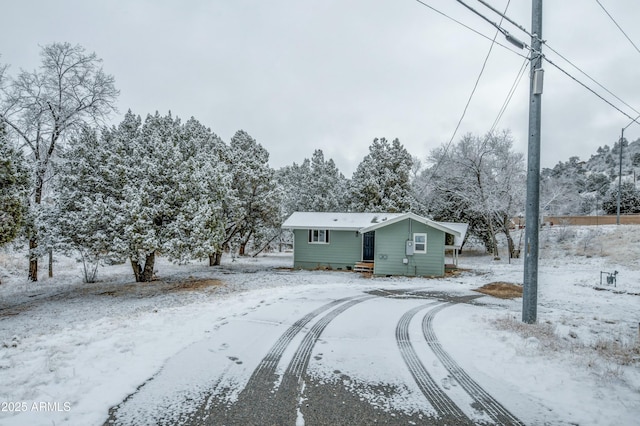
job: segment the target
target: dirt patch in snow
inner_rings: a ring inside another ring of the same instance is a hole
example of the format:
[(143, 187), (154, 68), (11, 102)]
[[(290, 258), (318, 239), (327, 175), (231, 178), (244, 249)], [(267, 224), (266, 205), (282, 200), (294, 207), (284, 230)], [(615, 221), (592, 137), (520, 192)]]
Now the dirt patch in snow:
[(522, 297), (523, 290), (521, 285), (505, 282), (492, 282), (474, 290), (475, 291), (495, 297), (503, 299), (511, 299), (519, 297)]
[(156, 280), (145, 283), (134, 283), (105, 286), (99, 291), (92, 291), (93, 294), (111, 296), (129, 296), (133, 295), (139, 297), (152, 297), (165, 292), (188, 291), (198, 291), (205, 290), (211, 287), (218, 287), (223, 285), (223, 282), (217, 279), (186, 279), (188, 280), (172, 281)]
[(200, 290), (205, 289), (211, 287), (217, 287), (223, 285), (222, 281), (215, 279), (195, 279), (178, 283), (169, 289), (172, 291), (183, 291)]

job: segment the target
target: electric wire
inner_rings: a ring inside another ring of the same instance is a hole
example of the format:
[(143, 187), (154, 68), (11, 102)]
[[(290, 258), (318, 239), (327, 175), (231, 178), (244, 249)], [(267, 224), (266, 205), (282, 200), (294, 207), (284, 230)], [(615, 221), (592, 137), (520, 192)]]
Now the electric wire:
[(599, 0), (595, 0), (596, 2), (602, 9), (627, 39), (633, 46), (638, 53), (640, 53), (640, 49), (638, 47), (631, 39), (613, 17), (601, 3)]
[[(533, 34), (528, 31), (521, 25), (509, 18), (506, 14), (499, 11), (489, 4), (484, 0), (477, 0), (482, 4), (531, 37), (537, 39), (545, 46), (594, 83), (614, 98), (637, 114), (640, 114), (637, 110), (611, 91), (580, 68), (538, 36)], [(456, 0), (460, 3), (489, 23), (497, 28), (501, 28), (500, 26), (460, 0)], [(640, 52), (637, 47), (626, 34), (613, 18), (606, 10), (598, 0), (596, 1), (614, 22), (627, 38), (634, 46)], [(532, 53), (534, 53), (530, 47), (525, 45)], [(536, 53), (540, 54), (540, 52), (535, 52)]]
[[(481, 3), (500, 15), (502, 19), (506, 20), (532, 37), (536, 38), (554, 53), (564, 60), (594, 83), (634, 112), (638, 113), (638, 111), (609, 90), (556, 50), (537, 35), (533, 35), (517, 23), (506, 16), (506, 13), (501, 13), (482, 0), (477, 0)], [(584, 83), (572, 75), (540, 52), (523, 42), (523, 47), (530, 51), (530, 55), (542, 55), (543, 59), (606, 103), (613, 108), (628, 118), (633, 122), (640, 123), (635, 119)], [(507, 37), (508, 33), (501, 25), (494, 22), (461, 0), (456, 0), (461, 4), (496, 28), (501, 33)], [(449, 19), (485, 38), (490, 38), (461, 22), (438, 10), (421, 0), (415, 0), (420, 4)], [(526, 59), (529, 60), (530, 58), (501, 44), (495, 40), (497, 33), (492, 40), (492, 45), (497, 44)], [(609, 13), (603, 7), (598, 0), (596, 0), (623, 33), (636, 48), (640, 52), (636, 45), (630, 39)], [(467, 109), (465, 106), (465, 111), (454, 132), (454, 137)], [(493, 124), (497, 124), (504, 111), (500, 112), (497, 121)], [(445, 149), (445, 154), (452, 142), (452, 138)]]
[(483, 0), (478, 0), (479, 2), (500, 16), (532, 38), (534, 37), (534, 35), (521, 25), (516, 22), (510, 18), (504, 13), (503, 13), (496, 9), (485, 1)]
[(414, 0), (423, 6), (428, 8), (433, 11), (467, 29), (480, 36), (517, 55), (523, 58), (528, 57), (521, 53), (501, 43), (482, 33), (454, 18), (426, 3), (422, 0)]
[(620, 102), (630, 109), (640, 115), (640, 112), (638, 111), (619, 97), (604, 86), (576, 65), (563, 55), (556, 50), (551, 46), (543, 42), (546, 47), (561, 58), (578, 71), (613, 97)]
[(543, 60), (553, 66), (557, 69), (576, 82), (596, 96), (613, 108), (636, 123), (640, 124), (635, 118), (628, 114), (618, 107), (581, 81), (576, 78), (561, 67), (543, 55)]
[(491, 128), (489, 134), (493, 133), (507, 108), (514, 95), (516, 90), (519, 85), (522, 78), (526, 72), (528, 61), (529, 63), (529, 58), (525, 58), (512, 85), (502, 106), (496, 118), (493, 123)]
[[(478, 11), (461, 0), (456, 0), (456, 1), (475, 14), (493, 26), (501, 33), (506, 37), (506, 39), (514, 44), (518, 44), (522, 48), (527, 45), (514, 37), (505, 29), (501, 26), (503, 18), (501, 18), (500, 24), (497, 23), (491, 20), (487, 17)], [(494, 41), (495, 43), (495, 36)]]
[[(468, 98), (460, 118), (449, 141), (445, 147), (443, 154), (432, 170), (431, 177), (427, 182), (428, 183), (437, 172), (442, 160), (447, 153), (450, 147), (453, 142), (461, 124), (465, 116), (472, 99), (476, 91), (487, 64), (489, 58), (492, 52), (494, 45), (497, 44), (496, 39), (498, 34), (502, 33), (498, 28), (492, 40), (492, 43), (485, 58), (473, 88)], [(505, 13), (510, 4), (510, 0), (508, 0)], [(416, 0), (420, 3), (424, 4), (420, 0)]]

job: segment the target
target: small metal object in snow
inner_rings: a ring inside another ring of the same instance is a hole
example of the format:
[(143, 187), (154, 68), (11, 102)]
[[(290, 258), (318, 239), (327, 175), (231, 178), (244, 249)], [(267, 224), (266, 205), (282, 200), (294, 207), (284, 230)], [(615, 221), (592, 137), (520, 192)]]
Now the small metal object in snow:
[(608, 285), (612, 285), (616, 288), (616, 277), (618, 273), (617, 269), (616, 271), (612, 272), (614, 273), (602, 271), (600, 273), (600, 285), (604, 284), (603, 283), (603, 275), (606, 275), (606, 284)]

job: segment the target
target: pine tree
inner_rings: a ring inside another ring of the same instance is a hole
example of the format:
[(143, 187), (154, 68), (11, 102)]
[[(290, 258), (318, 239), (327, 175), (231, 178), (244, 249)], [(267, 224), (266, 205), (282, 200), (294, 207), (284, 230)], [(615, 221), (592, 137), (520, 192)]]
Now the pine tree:
[(410, 177), (413, 161), (411, 156), (396, 138), (391, 144), (384, 138), (375, 138), (369, 149), (369, 153), (358, 166), (351, 181), (350, 190), (350, 210), (358, 212), (407, 212), (415, 209), (416, 203), (413, 197), (410, 182)]
[(24, 160), (21, 154), (12, 147), (9, 142), (2, 122), (0, 120), (0, 246), (12, 241), (17, 236), (23, 225), (26, 211), (26, 192), (28, 184), (28, 171), (24, 165)]
[(306, 189), (311, 203), (307, 206), (308, 211), (317, 211), (322, 212), (341, 211), (345, 209), (346, 188), (347, 182), (334, 163), (333, 159), (325, 160), (322, 150), (315, 150), (310, 163), (310, 175), (308, 181), (309, 184)]
[(52, 246), (68, 255), (78, 255), (83, 264), (85, 282), (94, 282), (97, 277), (97, 269), (100, 261), (107, 259), (118, 260), (121, 255), (117, 249), (112, 246), (113, 241), (122, 238), (116, 225), (120, 215), (120, 195), (118, 191), (120, 186), (110, 179), (110, 171), (104, 167), (109, 157), (108, 147), (93, 129), (85, 128), (80, 134), (69, 141), (69, 148), (61, 157), (63, 162), (55, 184), (55, 205), (45, 216), (49, 234), (55, 235)]
[(85, 257), (94, 263), (106, 257), (117, 258), (129, 258), (137, 282), (144, 282), (152, 280), (156, 255), (162, 254), (177, 262), (205, 258), (220, 247), (224, 236), (224, 221), (222, 206), (230, 185), (226, 165), (220, 158), (224, 143), (193, 118), (183, 126), (178, 118), (170, 116), (148, 115), (144, 122), (129, 111), (118, 128), (104, 129), (99, 139), (94, 133), (87, 132), (72, 145), (59, 181), (58, 222), (65, 249), (86, 253)]
[[(225, 212), (227, 219), (225, 245), (237, 246), (239, 255), (244, 255), (248, 244), (251, 240), (257, 245), (270, 238), (278, 232), (280, 223), (279, 206), (282, 197), (280, 188), (277, 184), (274, 170), (268, 165), (269, 153), (247, 133), (241, 129), (231, 138), (230, 145), (231, 191), (225, 202)], [(214, 255), (214, 264), (219, 263), (220, 251)]]

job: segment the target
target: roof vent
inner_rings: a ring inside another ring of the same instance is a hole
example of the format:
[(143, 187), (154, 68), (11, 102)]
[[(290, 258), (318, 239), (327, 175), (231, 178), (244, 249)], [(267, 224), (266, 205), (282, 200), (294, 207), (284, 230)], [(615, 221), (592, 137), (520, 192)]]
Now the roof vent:
[(376, 216), (374, 216), (371, 221), (371, 223), (378, 223), (378, 217)]

